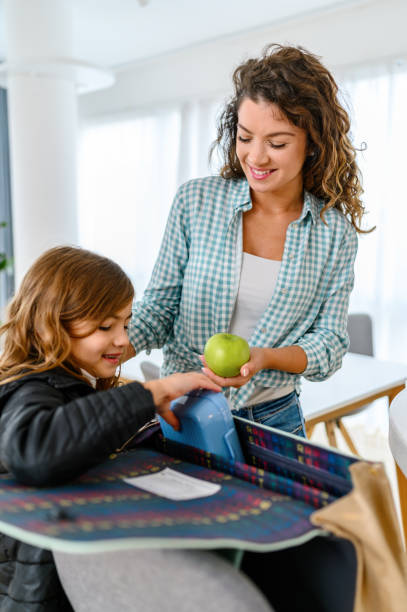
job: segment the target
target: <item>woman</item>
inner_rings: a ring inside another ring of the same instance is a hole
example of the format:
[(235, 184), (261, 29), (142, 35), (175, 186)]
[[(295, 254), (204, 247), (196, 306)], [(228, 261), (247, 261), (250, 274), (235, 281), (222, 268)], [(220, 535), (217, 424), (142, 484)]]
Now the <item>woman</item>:
[(357, 249), (357, 235), (364, 210), (360, 200), (361, 188), (353, 147), (348, 136), (350, 124), (348, 115), (338, 102), (336, 84), (332, 76), (314, 55), (300, 48), (271, 45), (260, 58), (249, 60), (236, 69), (233, 76), (234, 94), (220, 118), (216, 144), (223, 151), (224, 163), (220, 175), (190, 181), (179, 189), (170, 213), (161, 249), (148, 287), (141, 302), (136, 304), (129, 330), (130, 339), (135, 351), (163, 346), (164, 358), (163, 373), (192, 370), (200, 367), (205, 343), (214, 332), (229, 331), (245, 337), (251, 346), (251, 357), (235, 378), (220, 378), (204, 366), (204, 372), (215, 382), (226, 388), (233, 407), (238, 415), (304, 436), (303, 420), (298, 398), (301, 375), (311, 380), (323, 380), (338, 369), (349, 344), (346, 326), (349, 297), (354, 281), (353, 267)]

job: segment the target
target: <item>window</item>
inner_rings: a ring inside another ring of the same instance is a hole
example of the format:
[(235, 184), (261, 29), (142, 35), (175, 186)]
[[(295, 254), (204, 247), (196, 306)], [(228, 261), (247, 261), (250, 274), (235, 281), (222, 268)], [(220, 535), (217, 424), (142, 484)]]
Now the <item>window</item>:
[[(13, 249), (12, 240), (11, 192), (10, 185), (9, 139), (8, 132), (7, 97), (6, 89), (0, 88), (0, 223), (6, 223), (5, 227), (0, 226), (0, 246), (1, 262), (5, 257), (9, 264), (7, 267), (0, 270), (0, 313), (2, 312), (6, 304), (14, 292), (14, 278), (12, 266)], [(0, 321), (2, 320), (2, 316), (0, 316)]]
[[(148, 282), (160, 245), (171, 203), (178, 186), (188, 179), (209, 174), (208, 153), (210, 144), (215, 137), (215, 116), (219, 106), (219, 102), (203, 101), (189, 103), (139, 116), (123, 118), (86, 125), (82, 130), (80, 141), (79, 160), (79, 227), (80, 243), (83, 247), (96, 251), (117, 261), (132, 279), (138, 298), (142, 294)], [(126, 375), (140, 375), (137, 362), (143, 359), (141, 355), (132, 365), (125, 367)], [(161, 351), (155, 351), (152, 356), (157, 363), (161, 363)]]

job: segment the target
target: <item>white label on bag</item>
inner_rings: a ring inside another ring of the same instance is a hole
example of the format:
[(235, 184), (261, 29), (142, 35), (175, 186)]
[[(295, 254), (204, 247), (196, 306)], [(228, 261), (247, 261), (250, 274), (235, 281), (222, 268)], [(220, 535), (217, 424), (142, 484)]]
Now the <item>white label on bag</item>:
[(124, 481), (128, 484), (142, 489), (165, 498), (178, 501), (194, 499), (213, 495), (221, 489), (220, 485), (189, 476), (169, 468), (166, 468), (159, 472), (132, 478), (125, 478)]

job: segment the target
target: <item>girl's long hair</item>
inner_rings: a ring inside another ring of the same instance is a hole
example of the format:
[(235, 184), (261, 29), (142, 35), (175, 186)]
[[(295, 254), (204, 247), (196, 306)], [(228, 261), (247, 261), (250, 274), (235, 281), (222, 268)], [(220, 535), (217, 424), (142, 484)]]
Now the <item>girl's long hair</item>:
[[(110, 259), (80, 248), (65, 246), (50, 249), (38, 258), (26, 274), (17, 293), (8, 306), (6, 322), (0, 329), (0, 335), (4, 335), (4, 344), (0, 354), (0, 384), (14, 380), (33, 372), (43, 372), (60, 366), (79, 378), (83, 379), (78, 366), (70, 356), (71, 350), (70, 332), (73, 323), (85, 320), (95, 322), (93, 332), (104, 319), (124, 308), (133, 297), (134, 291), (131, 281), (120, 267)], [(98, 388), (108, 388), (116, 384), (117, 377), (101, 380)]]
[(236, 179), (245, 176), (236, 153), (236, 135), (239, 106), (246, 97), (255, 101), (265, 101), (275, 104), (292, 124), (305, 130), (308, 136), (308, 154), (303, 169), (304, 188), (325, 202), (321, 214), (323, 220), (325, 210), (335, 207), (345, 214), (358, 232), (363, 232), (360, 225), (365, 210), (360, 198), (363, 191), (356, 159), (356, 150), (349, 139), (350, 121), (347, 113), (338, 100), (338, 87), (332, 75), (321, 63), (317, 57), (302, 48), (272, 44), (267, 47), (259, 58), (247, 60), (235, 70), (233, 76), (234, 94), (223, 110), (218, 123), (217, 137), (211, 148), (210, 156), (219, 147), (224, 164), (221, 170), (221, 177)]

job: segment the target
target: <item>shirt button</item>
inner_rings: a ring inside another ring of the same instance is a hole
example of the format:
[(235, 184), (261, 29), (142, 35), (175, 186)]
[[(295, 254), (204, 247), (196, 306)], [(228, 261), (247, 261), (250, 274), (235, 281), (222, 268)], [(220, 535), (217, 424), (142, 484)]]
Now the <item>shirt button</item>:
[(285, 295), (285, 293), (286, 295), (288, 291), (287, 288), (282, 288), (281, 291), (281, 293)]
[(268, 331), (267, 330), (266, 328), (261, 328), (260, 332), (264, 334)]

